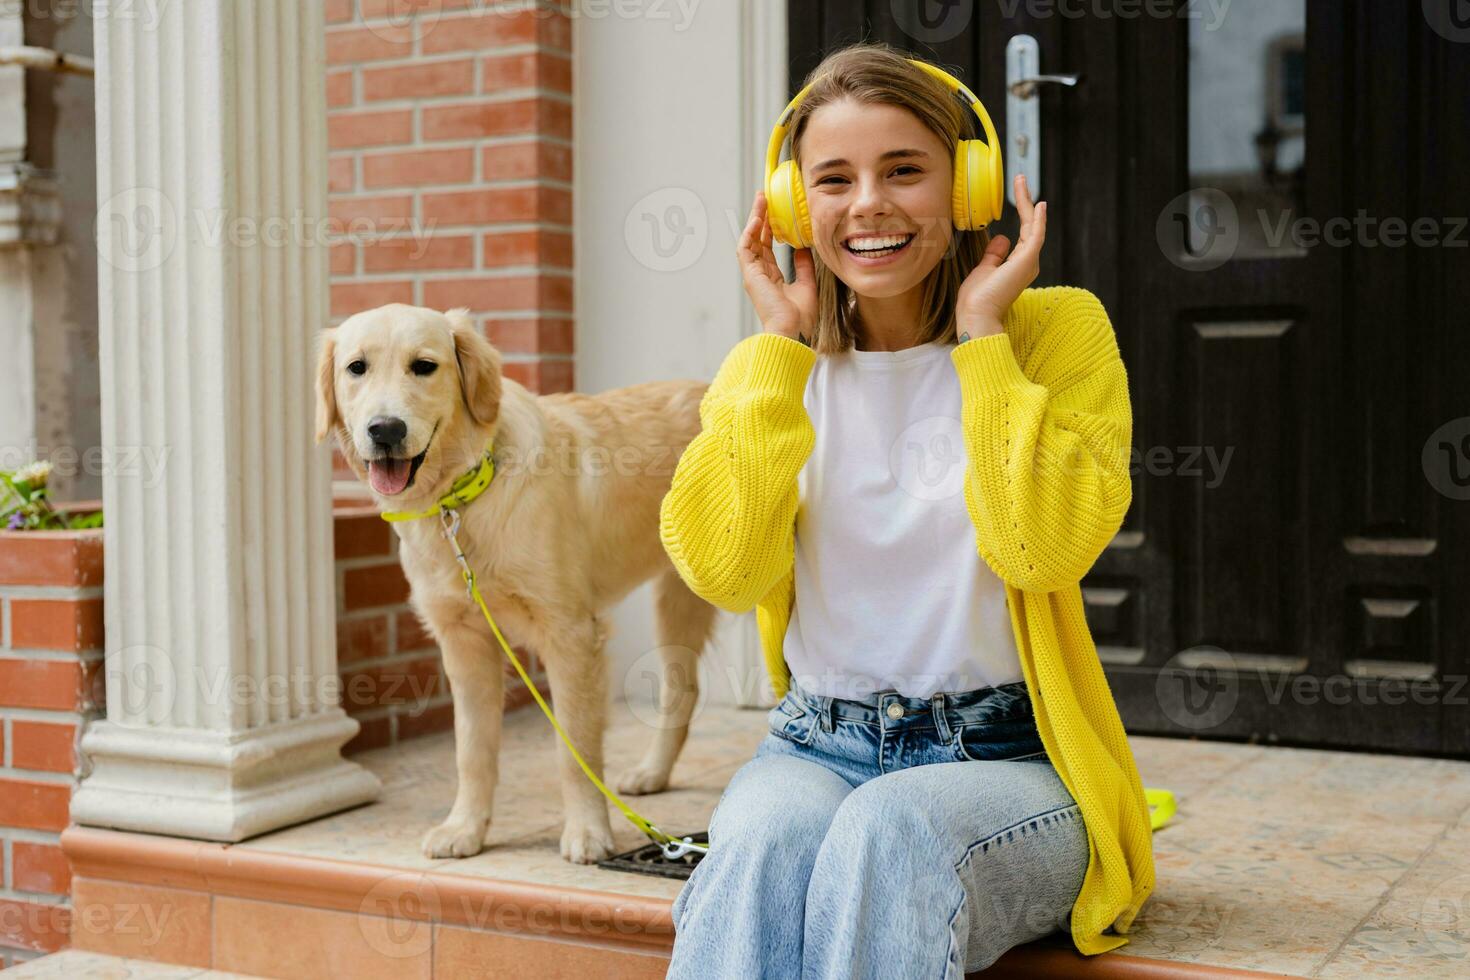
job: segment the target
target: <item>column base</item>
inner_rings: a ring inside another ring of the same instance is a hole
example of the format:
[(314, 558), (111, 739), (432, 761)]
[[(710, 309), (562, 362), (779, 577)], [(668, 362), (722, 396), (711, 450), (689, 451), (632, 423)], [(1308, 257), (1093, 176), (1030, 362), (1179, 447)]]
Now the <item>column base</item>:
[(378, 799), (382, 786), (375, 775), (340, 756), (341, 747), (361, 726), (337, 707), (317, 715), (233, 734), (194, 729), (132, 728), (101, 720), (90, 725), (81, 741), (84, 777), (71, 802), (71, 821), (85, 825), (231, 843)]

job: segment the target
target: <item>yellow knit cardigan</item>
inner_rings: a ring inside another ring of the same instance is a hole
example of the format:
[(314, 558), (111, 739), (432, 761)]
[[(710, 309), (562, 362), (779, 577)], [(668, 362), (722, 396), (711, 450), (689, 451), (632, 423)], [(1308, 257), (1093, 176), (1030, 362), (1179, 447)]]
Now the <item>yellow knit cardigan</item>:
[[(1155, 882), (1150, 815), (1139, 775), (1084, 617), (1080, 581), (1119, 528), (1130, 503), (1131, 412), (1126, 373), (1109, 318), (1099, 300), (1085, 288), (1027, 288), (1008, 311), (1002, 334), (970, 339), (950, 350), (962, 392), (962, 425), (967, 455), (964, 495), (980, 556), (1004, 583), (1023, 672), (1047, 755), (1080, 808), (1089, 835), (1089, 864), (1070, 919), (1075, 946), (1089, 956), (1119, 947)], [(734, 345), (700, 403), (702, 431), (685, 447), (660, 510), (661, 540), (679, 573), (695, 593), (723, 609), (741, 613), (755, 607), (765, 662), (777, 697), (784, 695), (791, 677), (781, 649), (794, 600), (794, 544), (799, 472), (813, 449), (816, 434), (803, 406), (804, 387), (817, 355), (810, 347), (780, 335), (761, 332)]]

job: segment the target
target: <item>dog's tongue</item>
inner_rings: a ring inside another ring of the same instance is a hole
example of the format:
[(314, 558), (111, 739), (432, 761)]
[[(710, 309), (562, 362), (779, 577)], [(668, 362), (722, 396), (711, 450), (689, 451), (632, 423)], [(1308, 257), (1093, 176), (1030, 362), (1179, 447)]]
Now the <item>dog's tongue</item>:
[(403, 491), (408, 482), (411, 468), (409, 459), (380, 459), (369, 461), (368, 466), (370, 483), (375, 491), (384, 495), (394, 495)]

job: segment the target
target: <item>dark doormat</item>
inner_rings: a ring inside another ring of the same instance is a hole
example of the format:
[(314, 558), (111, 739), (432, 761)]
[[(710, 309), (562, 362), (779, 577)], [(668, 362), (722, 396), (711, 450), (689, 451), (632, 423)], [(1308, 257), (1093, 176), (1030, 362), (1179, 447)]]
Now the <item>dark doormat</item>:
[[(598, 866), (608, 869), (680, 879), (688, 879), (694, 868), (703, 855), (701, 851), (693, 851), (673, 861), (664, 857), (660, 845), (651, 842), (640, 847), (597, 862)], [(708, 844), (708, 831), (702, 831), (694, 834), (675, 834), (678, 838), (689, 837), (692, 842)]]

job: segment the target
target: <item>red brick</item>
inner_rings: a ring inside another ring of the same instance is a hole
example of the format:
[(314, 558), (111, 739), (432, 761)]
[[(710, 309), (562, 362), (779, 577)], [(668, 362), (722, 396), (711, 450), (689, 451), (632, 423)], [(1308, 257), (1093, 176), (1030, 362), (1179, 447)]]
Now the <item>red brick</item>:
[(355, 168), (353, 155), (347, 154), (329, 157), (328, 190), (333, 193), (346, 192), (352, 191), (355, 187)]
[(567, 57), (539, 52), (489, 57), (482, 62), (481, 91), (487, 93), (519, 88), (538, 88), (571, 94), (572, 90), (571, 60)]
[(398, 563), (385, 563), (380, 565), (350, 569), (344, 571), (344, 607), (349, 610), (400, 604), (407, 601), (410, 593), (409, 586)]
[(476, 3), (484, 4), (485, 0), (359, 0), (360, 15), (365, 21), (387, 18), (400, 22), (407, 14), (417, 14), (422, 22), (432, 25), (439, 14), (446, 11), (463, 10)]
[(409, 142), (413, 136), (412, 110), (402, 109), (371, 112), (331, 113), (328, 119), (328, 144), (330, 149), (347, 149), (357, 147), (399, 144)]
[(339, 559), (379, 556), (387, 557), (391, 555), (392, 532), (387, 522), (382, 519), (374, 509), (360, 513), (334, 514), (334, 558)]
[(388, 652), (388, 615), (375, 615), (363, 618), (339, 619), (337, 625), (338, 665), (386, 656)]
[(421, 709), (446, 691), (446, 685), (440, 671), (439, 657), (435, 655), (407, 661), (343, 672), (343, 708), (351, 715), (376, 708), (397, 706)]
[(81, 709), (84, 701), (82, 690), (83, 678), (81, 664), (75, 661), (0, 659), (0, 706), (72, 711)]
[(71, 787), (64, 784), (44, 783), (0, 777), (0, 826), (15, 827), (59, 832), (67, 826)]
[(329, 254), (330, 260), (330, 273), (335, 276), (352, 275), (356, 269), (356, 246), (349, 242), (338, 242), (331, 245)]
[(328, 107), (338, 107), (352, 104), (354, 99), (353, 74), (349, 69), (345, 71), (329, 72), (326, 77), (326, 91)]
[(103, 582), (103, 540), (101, 531), (12, 532), (0, 531), (0, 585), (93, 586)]
[(424, 150), (364, 155), (363, 163), (364, 186), (368, 188), (463, 183), (471, 182), (474, 177), (474, 151), (471, 147), (439, 150)]
[(440, 731), (452, 730), (454, 721), (453, 702), (431, 706), (418, 710), (411, 710), (401, 713), (397, 719), (398, 741)]
[(12, 598), (10, 602), (11, 646), (18, 649), (43, 649), (76, 652), (101, 648), (103, 641), (103, 614), (101, 598), (79, 600), (61, 599), (32, 599)]
[(336, 316), (349, 316), (358, 312), (393, 303), (413, 303), (413, 284), (408, 281), (393, 281), (350, 283), (334, 283), (331, 287), (331, 315)]
[(21, 720), (15, 719), (11, 721), (12, 737), (12, 763), (15, 768), (23, 769), (72, 773), (76, 768), (75, 747), (76, 725)]
[(568, 269), (573, 266), (573, 241), (570, 234), (544, 230), (490, 233), (484, 236), (482, 265), (486, 267), (517, 265), (537, 265)]
[(68, 945), (71, 928), (71, 909), (65, 905), (29, 902), (15, 899), (0, 899), (0, 947), (36, 951), (48, 953), (58, 951)]
[(353, 15), (353, 0), (326, 0), (325, 11), (325, 22), (330, 23), (338, 23), (351, 20)]
[(66, 895), (70, 888), (71, 873), (68, 861), (58, 845), (16, 840), (12, 844), (12, 881), (17, 890), (39, 893)]
[(570, 224), (572, 217), (572, 200), (570, 192), (555, 188), (533, 186), (433, 193), (424, 193), (422, 200), (423, 223), (431, 227), (518, 221), (541, 221), (559, 224)]
[(474, 241), (468, 236), (413, 239), (386, 239), (364, 245), (364, 269), (369, 273), (431, 269), (468, 269), (474, 267)]
[(413, 54), (413, 36), (416, 29), (413, 24), (385, 24), (371, 26), (328, 29), (326, 33), (326, 52), (328, 64), (337, 65), (395, 58), (408, 57)]
[(571, 106), (565, 102), (541, 98), (532, 98), (427, 107), (423, 110), (423, 138), (427, 140), (468, 139), (531, 133), (569, 138), (572, 134)]
[(369, 69), (363, 71), (363, 92), (365, 101), (419, 98), (472, 93), (474, 89), (474, 65), (472, 60), (461, 60)]
[(428, 54), (465, 50), (477, 51), (496, 46), (535, 42), (545, 30), (541, 22), (553, 19), (544, 11), (539, 14), (531, 9), (505, 13), (495, 7), (489, 7), (480, 15), (441, 18), (424, 33), (421, 46), (423, 53)]
[(421, 623), (417, 614), (410, 610), (397, 613), (396, 618), (396, 652), (408, 652), (436, 648), (436, 641), (430, 631)]
[(533, 392), (543, 394), (570, 391), (574, 390), (573, 364), (569, 361), (536, 361), (532, 362), (508, 362), (503, 365), (503, 372), (505, 376), (520, 383)]
[(534, 276), (501, 276), (468, 279), (436, 280), (424, 282), (424, 304), (435, 309), (446, 309), (463, 306), (475, 311), (523, 310), (553, 310), (570, 311), (572, 307), (572, 283), (570, 277)]
[(376, 235), (391, 231), (407, 231), (412, 222), (413, 200), (411, 196), (394, 195), (388, 196), (354, 197), (335, 197), (329, 203), (329, 215), (336, 232), (353, 236)]
[(492, 319), (485, 322), (486, 335), (493, 345), (505, 353), (573, 354), (575, 349), (573, 320), (567, 319), (528, 318), (524, 319)]
[(482, 173), (485, 180), (508, 180), (540, 177), (571, 182), (573, 176), (572, 147), (540, 140), (526, 140), (517, 142), (487, 146), (482, 150)]

